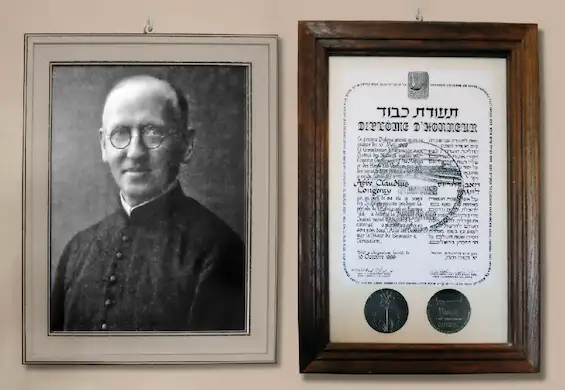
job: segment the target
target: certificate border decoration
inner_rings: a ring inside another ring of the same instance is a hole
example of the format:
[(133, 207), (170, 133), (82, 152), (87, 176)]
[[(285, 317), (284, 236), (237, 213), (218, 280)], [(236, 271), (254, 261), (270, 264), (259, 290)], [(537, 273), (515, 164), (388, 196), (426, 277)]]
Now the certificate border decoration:
[[(299, 278), (299, 372), (306, 373), (361, 374), (468, 374), (491, 373), (539, 373), (541, 369), (540, 356), (540, 288), (540, 115), (538, 25), (531, 23), (417, 22), (315, 20), (298, 22), (298, 95), (299, 177), (299, 251), (298, 256)], [(365, 342), (330, 342), (329, 221), (329, 152), (329, 60), (330, 56), (445, 57), (462, 57), (505, 58), (507, 65), (507, 165), (499, 168), (507, 172), (507, 241), (497, 243), (507, 248), (509, 255), (492, 261), (507, 261), (508, 340), (501, 343), (481, 343), (434, 344), (425, 340), (417, 344)]]

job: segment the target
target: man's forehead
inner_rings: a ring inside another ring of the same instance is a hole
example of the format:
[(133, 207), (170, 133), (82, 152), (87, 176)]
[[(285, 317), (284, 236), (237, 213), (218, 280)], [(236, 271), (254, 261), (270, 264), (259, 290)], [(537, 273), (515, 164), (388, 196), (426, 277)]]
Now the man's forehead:
[(167, 83), (157, 79), (149, 78), (136, 78), (123, 82), (113, 89), (108, 95), (104, 107), (102, 120), (104, 124), (108, 120), (108, 115), (112, 116), (119, 112), (132, 109), (162, 109), (168, 111), (169, 106), (174, 100), (176, 96), (174, 90)]
[(175, 92), (170, 85), (161, 80), (150, 78), (134, 78), (136, 79), (127, 80), (115, 87), (109, 94), (106, 100), (106, 105), (129, 99), (142, 98), (146, 98), (153, 99), (157, 101), (168, 100), (174, 100)]

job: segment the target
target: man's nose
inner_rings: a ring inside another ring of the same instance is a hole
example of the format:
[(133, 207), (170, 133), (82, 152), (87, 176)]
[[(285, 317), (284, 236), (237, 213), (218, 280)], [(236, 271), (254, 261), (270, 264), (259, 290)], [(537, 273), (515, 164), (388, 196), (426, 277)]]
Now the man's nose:
[(130, 144), (128, 145), (127, 152), (127, 156), (130, 158), (138, 158), (143, 156), (147, 153), (147, 149), (143, 142), (139, 132), (133, 132), (131, 136)]

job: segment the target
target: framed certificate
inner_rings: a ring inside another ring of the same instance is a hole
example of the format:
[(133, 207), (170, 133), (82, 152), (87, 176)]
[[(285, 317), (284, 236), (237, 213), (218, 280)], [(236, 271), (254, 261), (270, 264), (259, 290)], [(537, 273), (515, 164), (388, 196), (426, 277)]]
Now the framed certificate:
[(300, 372), (307, 373), (407, 374), (412, 373), (534, 373), (540, 371), (539, 174), (539, 108), (537, 24), (520, 24), (395, 22), (310, 21), (299, 23), (299, 227), (300, 231), (299, 292)]

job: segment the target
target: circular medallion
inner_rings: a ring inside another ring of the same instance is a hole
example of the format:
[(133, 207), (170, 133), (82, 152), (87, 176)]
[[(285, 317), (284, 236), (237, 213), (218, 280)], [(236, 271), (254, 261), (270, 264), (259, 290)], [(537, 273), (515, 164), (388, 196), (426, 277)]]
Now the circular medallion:
[(407, 303), (404, 297), (397, 291), (390, 289), (382, 289), (376, 291), (369, 296), (365, 304), (364, 313), (367, 323), (375, 330), (381, 333), (392, 333), (397, 331), (403, 327), (407, 320), (409, 312)]
[(449, 334), (458, 332), (466, 326), (470, 318), (471, 312), (470, 304), (465, 295), (458, 291), (453, 289), (445, 289), (434, 294), (427, 304), (427, 314), (429, 322), (434, 328), (440, 332)]

